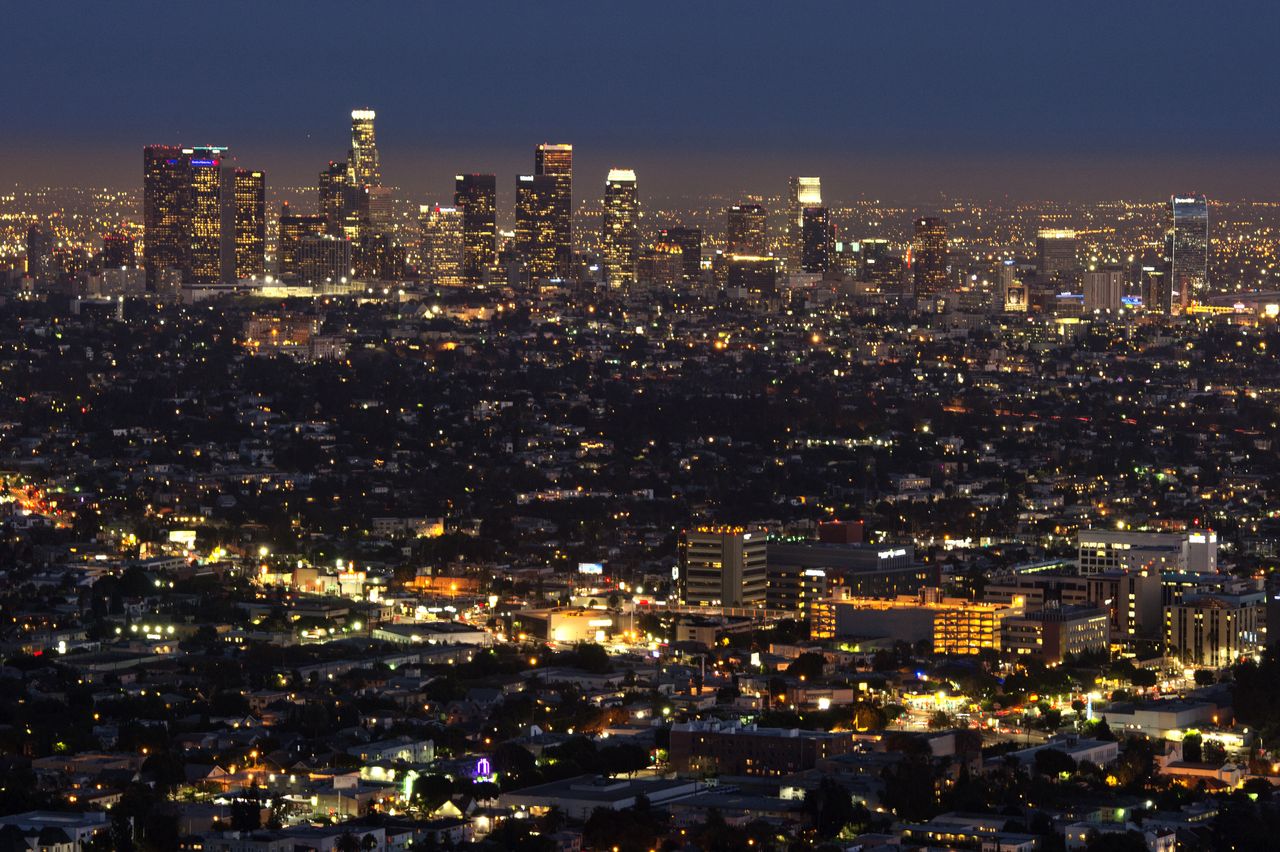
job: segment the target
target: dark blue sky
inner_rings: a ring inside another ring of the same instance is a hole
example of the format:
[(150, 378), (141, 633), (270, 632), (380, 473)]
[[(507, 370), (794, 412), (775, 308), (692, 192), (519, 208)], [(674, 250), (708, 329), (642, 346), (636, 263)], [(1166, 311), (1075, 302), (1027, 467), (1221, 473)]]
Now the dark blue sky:
[(325, 160), (344, 155), (350, 107), (374, 106), (387, 180), (419, 193), (442, 197), (455, 171), (496, 171), (502, 183), (531, 168), (531, 146), (542, 140), (575, 142), (581, 192), (612, 164), (637, 167), (644, 191), (778, 192), (788, 173), (822, 174), (830, 197), (926, 198), (939, 192), (1022, 197), (1110, 197), (1194, 189), (1219, 197), (1280, 198), (1279, 7), (1273, 2), (1037, 2), (740, 0), (665, 2), (518, 0), (499, 2), (236, 0), (216, 3), (71, 1), (14, 3), (6, 9), (3, 87), (6, 119), (0, 181), (138, 183), (143, 143), (230, 144), (245, 164), (265, 168), (275, 184), (305, 181)]

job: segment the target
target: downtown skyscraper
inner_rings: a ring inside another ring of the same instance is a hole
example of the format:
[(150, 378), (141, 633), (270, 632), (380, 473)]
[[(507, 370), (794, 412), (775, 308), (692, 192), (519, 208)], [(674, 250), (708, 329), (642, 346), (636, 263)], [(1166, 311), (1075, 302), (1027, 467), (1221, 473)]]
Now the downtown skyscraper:
[(946, 292), (948, 280), (948, 246), (947, 227), (945, 221), (938, 217), (922, 217), (915, 220), (911, 252), (911, 271), (914, 293), (917, 298), (934, 298)]
[(540, 175), (518, 175), (516, 188), (515, 247), (523, 266), (523, 274), (531, 281), (559, 276), (559, 242), (560, 232), (557, 227), (557, 203), (558, 185), (554, 176)]
[(804, 211), (807, 207), (822, 207), (821, 182), (820, 177), (790, 177), (789, 182), (786, 229), (786, 258), (789, 271), (795, 271), (803, 268), (803, 245)]
[(634, 170), (614, 168), (608, 173), (605, 186), (601, 241), (606, 283), (612, 288), (624, 288), (635, 282), (639, 224), (639, 205), (636, 176)]
[(262, 172), (236, 168), (226, 147), (147, 146), (144, 150), (144, 262), (148, 290), (156, 290), (163, 279), (169, 283), (216, 284), (264, 273), (265, 269), (265, 176)]
[(462, 276), (467, 286), (481, 286), (485, 281), (486, 277), (497, 265), (496, 232), (496, 177), (492, 174), (461, 174), (455, 176), (454, 206), (462, 213), (464, 252)]
[(573, 249), (572, 197), (573, 147), (569, 144), (542, 143), (536, 147), (534, 176), (543, 176), (551, 179), (553, 185), (550, 211), (554, 257), (554, 274), (564, 277), (569, 275), (572, 267)]
[(742, 204), (729, 207), (726, 214), (726, 254), (732, 255), (763, 256), (767, 254), (767, 223), (766, 212), (762, 206), (754, 204)]
[(266, 220), (265, 175), (260, 171), (236, 168), (233, 174), (235, 266), (237, 278), (262, 277), (265, 273)]
[(1170, 241), (1171, 298), (1175, 310), (1184, 310), (1197, 300), (1203, 300), (1208, 291), (1208, 220), (1207, 201), (1204, 195), (1175, 196), (1171, 197), (1170, 208), (1172, 222)]

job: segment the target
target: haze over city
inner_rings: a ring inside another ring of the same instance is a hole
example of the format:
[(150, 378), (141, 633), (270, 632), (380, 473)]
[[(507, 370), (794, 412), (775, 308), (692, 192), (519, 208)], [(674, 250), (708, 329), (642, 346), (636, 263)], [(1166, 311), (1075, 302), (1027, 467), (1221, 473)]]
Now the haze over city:
[(517, 173), (529, 142), (567, 138), (578, 146), (580, 168), (601, 172), (620, 161), (642, 170), (654, 195), (765, 191), (794, 171), (824, 174), (832, 198), (931, 199), (939, 194), (1072, 200), (1162, 196), (1174, 181), (1219, 198), (1269, 198), (1280, 194), (1280, 119), (1264, 97), (1280, 79), (1270, 40), (1280, 16), (1273, 3), (1160, 3), (984, 4), (860, 2), (609, 3), (387, 2), (359, 11), (337, 2), (229, 2), (210, 7), (144, 1), (119, 4), (18, 4), (7, 11), (6, 102), (20, 132), (7, 138), (0, 173), (3, 183), (128, 185), (136, 180), (135, 146), (176, 137), (194, 144), (229, 144), (271, 173), (277, 186), (304, 184), (333, 131), (335, 107), (364, 103), (379, 110), (390, 183), (416, 193), (443, 195), (455, 170)]

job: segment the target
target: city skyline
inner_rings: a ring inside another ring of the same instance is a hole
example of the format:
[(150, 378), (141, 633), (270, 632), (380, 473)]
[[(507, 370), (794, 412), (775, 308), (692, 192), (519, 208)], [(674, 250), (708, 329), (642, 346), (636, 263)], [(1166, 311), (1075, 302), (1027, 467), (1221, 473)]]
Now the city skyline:
[[(637, 169), (653, 195), (762, 192), (795, 174), (823, 174), (830, 198), (961, 196), (1071, 199), (1165, 195), (1172, 184), (1217, 198), (1280, 197), (1280, 121), (1257, 108), (1253, 94), (1278, 79), (1262, 38), (1277, 11), (1249, 3), (1233, 15), (1214, 15), (1188, 3), (1165, 4), (1159, 17), (1095, 3), (1027, 10), (999, 2), (984, 17), (940, 4), (927, 6), (915, 27), (889, 4), (792, 4), (780, 12), (757, 2), (693, 10), (674, 28), (664, 3), (626, 14), (565, 2), (562, 25), (525, 40), (535, 12), (474, 4), (392, 5), (397, 28), (380, 19), (354, 32), (325, 26), (325, 4), (282, 3), (265, 10), (236, 2), (214, 17), (142, 3), (116, 9), (109, 18), (58, 20), (36, 8), (13, 9), (15, 30), (58, 37), (67, 49), (51, 53), (37, 37), (14, 45), (12, 105), (25, 130), (0, 164), (0, 181), (25, 185), (129, 185), (128, 151), (179, 137), (188, 144), (228, 144), (283, 186), (314, 181), (313, 159), (332, 156), (335, 108), (367, 104), (378, 111), (385, 184), (446, 203), (451, 179), (458, 172), (524, 173), (529, 143), (560, 139), (575, 143), (578, 174), (593, 175), (620, 164)], [(121, 108), (99, 85), (103, 38), (112, 46), (112, 83), (116, 89), (146, 88), (145, 107)], [(215, 98), (192, 98), (188, 76), (153, 74), (155, 66), (216, 68)], [(426, 75), (407, 83), (402, 70), (421, 33), (428, 32)], [(464, 32), (482, 33), (466, 63), (447, 60), (449, 40)], [(198, 42), (173, 37), (198, 14), (204, 35)], [(363, 57), (357, 64), (328, 61), (338, 45)]]

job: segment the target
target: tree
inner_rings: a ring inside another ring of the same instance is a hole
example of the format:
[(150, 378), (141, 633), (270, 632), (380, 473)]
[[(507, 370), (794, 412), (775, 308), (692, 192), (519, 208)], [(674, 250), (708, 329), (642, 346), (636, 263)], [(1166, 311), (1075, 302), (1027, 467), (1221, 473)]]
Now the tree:
[(825, 662), (823, 655), (812, 652), (806, 652), (799, 655), (786, 669), (786, 674), (795, 677), (802, 678), (808, 681), (816, 681), (822, 678)]
[(804, 809), (811, 819), (819, 838), (826, 840), (836, 837), (844, 827), (858, 816), (858, 812), (848, 791), (832, 778), (823, 778), (817, 787), (805, 792)]
[(1214, 684), (1216, 681), (1216, 676), (1212, 670), (1204, 669), (1195, 670), (1194, 677), (1194, 681), (1197, 686), (1204, 687)]
[(1187, 733), (1182, 740), (1182, 758), (1184, 762), (1193, 763), (1199, 763), (1203, 761), (1202, 736), (1196, 733)]
[(1054, 748), (1044, 748), (1034, 753), (1034, 767), (1039, 774), (1052, 777), (1065, 773), (1072, 773), (1076, 768), (1076, 762), (1066, 753)]
[(1139, 832), (1131, 830), (1123, 832), (1091, 832), (1086, 847), (1086, 852), (1144, 852), (1148, 849), (1144, 836)]
[(1148, 669), (1139, 669), (1134, 671), (1130, 679), (1131, 682), (1135, 687), (1148, 688), (1155, 686), (1158, 681), (1158, 676), (1156, 672)]

